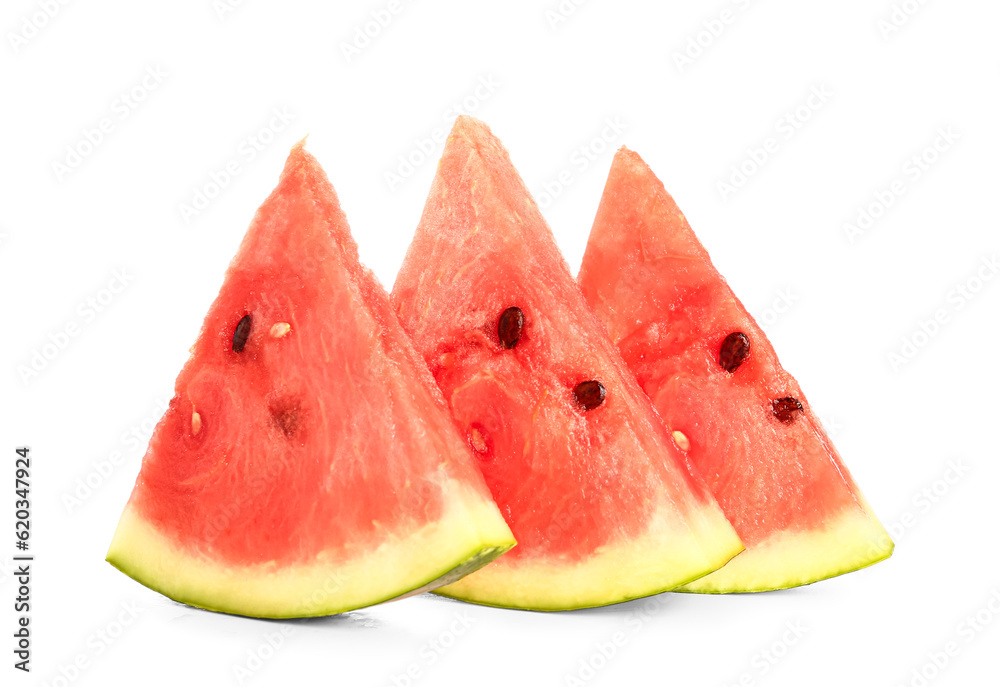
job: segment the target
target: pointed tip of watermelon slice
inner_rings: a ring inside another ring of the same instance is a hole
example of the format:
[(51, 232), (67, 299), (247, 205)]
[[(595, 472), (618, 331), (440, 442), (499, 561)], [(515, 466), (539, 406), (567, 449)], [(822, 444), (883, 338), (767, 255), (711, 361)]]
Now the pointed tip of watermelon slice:
[(633, 189), (642, 193), (648, 193), (650, 197), (668, 206), (683, 218), (682, 214), (672, 196), (639, 153), (623, 145), (615, 154), (608, 180), (609, 186), (614, 181), (620, 182), (626, 178)]
[(457, 117), (448, 136), (445, 148), (446, 152), (449, 147), (453, 148), (457, 145), (463, 144), (478, 148), (483, 142), (492, 140), (499, 143), (488, 126), (482, 121), (464, 114)]
[(533, 206), (534, 202), (523, 183), (511, 160), (507, 149), (486, 123), (468, 115), (458, 115), (449, 135), (439, 165), (446, 165), (448, 160), (461, 159), (468, 162), (478, 158), (477, 168), (471, 177), (480, 181), (491, 179), (493, 183), (502, 182), (500, 186), (506, 194), (519, 191)]
[(615, 161), (622, 159), (631, 159), (643, 164), (645, 163), (639, 154), (625, 145), (622, 145), (616, 152), (614, 158)]
[(485, 134), (492, 136), (492, 132), (487, 124), (481, 120), (466, 114), (461, 114), (457, 116), (449, 137), (464, 134), (471, 134), (477, 136)]
[(458, 115), (449, 135), (440, 164), (457, 154), (464, 154), (470, 158), (474, 156), (480, 158), (484, 167), (478, 176), (487, 177), (486, 170), (509, 169), (514, 177), (518, 176), (509, 158), (508, 151), (486, 123), (468, 115)]
[(644, 263), (657, 261), (666, 257), (697, 258), (712, 262), (675, 200), (640, 154), (623, 146), (615, 154), (588, 243), (589, 260), (585, 258), (582, 263), (578, 279), (589, 301), (593, 299), (592, 289), (594, 280), (599, 279), (598, 272), (609, 272), (603, 276), (612, 281), (617, 278), (603, 265), (595, 263), (593, 257), (600, 254), (627, 255)]
[(308, 139), (308, 134), (290, 148), (281, 176), (283, 178), (290, 172), (297, 169), (305, 169), (313, 174), (322, 176), (325, 181), (326, 175), (318, 161), (305, 147)]

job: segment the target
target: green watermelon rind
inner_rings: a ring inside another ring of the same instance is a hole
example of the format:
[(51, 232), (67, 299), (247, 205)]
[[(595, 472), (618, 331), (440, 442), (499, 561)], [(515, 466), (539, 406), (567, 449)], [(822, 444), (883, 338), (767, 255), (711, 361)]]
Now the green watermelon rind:
[[(359, 563), (353, 578), (336, 565), (288, 566), (278, 569), (263, 565), (226, 568), (185, 548), (181, 542), (170, 542), (129, 506), (124, 513), (106, 558), (107, 562), (137, 582), (175, 601), (210, 611), (249, 617), (276, 619), (328, 616), (432, 591), (485, 566), (514, 546), (515, 542), (496, 511), (483, 505), (477, 508), (458, 495), (453, 502), (449, 514), (431, 525), (439, 527), (429, 536), (401, 533), (399, 551), (409, 544), (410, 551), (401, 555), (397, 565), (421, 566), (409, 575), (388, 573), (399, 580), (399, 586), (388, 592), (352, 596), (338, 591), (351, 585), (362, 585), (388, 567), (385, 560), (365, 563), (365, 553), (379, 554), (392, 547), (383, 545), (372, 552), (361, 552), (351, 563)], [(427, 562), (427, 550), (434, 551), (434, 560), (461, 561), (458, 565), (436, 565)], [(243, 594), (233, 594), (233, 588), (218, 570), (243, 584)], [(297, 583), (301, 584), (300, 596), (280, 594)], [(327, 582), (347, 577), (333, 592), (325, 589)], [(318, 594), (330, 598), (310, 603), (309, 598)], [(220, 602), (227, 594), (242, 601)], [(277, 588), (279, 594), (268, 599), (267, 591)], [(311, 580), (319, 573), (323, 586)]]
[(221, 607), (208, 603), (200, 603), (196, 600), (175, 598), (162, 586), (154, 582), (143, 581), (134, 569), (109, 557), (107, 561), (118, 570), (149, 589), (180, 603), (205, 610), (232, 615), (279, 620), (312, 617), (321, 617), (335, 615), (391, 601), (399, 600), (434, 591), (439, 587), (449, 584), (460, 578), (472, 573), (491, 562), (511, 548), (512, 546), (491, 546), (470, 552), (468, 558), (464, 563), (450, 569), (446, 569), (411, 590), (368, 602), (361, 606), (349, 604), (341, 606), (333, 606), (326, 609), (305, 615), (288, 614), (252, 615), (232, 609)]
[(692, 582), (721, 568), (743, 552), (744, 547), (721, 512), (709, 503), (689, 511), (685, 524), (672, 519), (672, 507), (660, 505), (643, 534), (607, 542), (589, 556), (579, 559), (510, 556), (501, 558), (473, 575), (436, 590), (436, 594), (472, 603), (502, 608), (548, 611), (573, 610), (611, 605), (662, 593)]
[[(778, 533), (779, 542), (754, 546), (743, 554), (745, 561), (735, 561), (713, 573), (674, 591), (684, 593), (722, 594), (733, 593), (755, 593), (780, 590), (803, 586), (867, 568), (890, 557), (894, 550), (894, 543), (879, 523), (870, 514), (870, 508), (862, 497), (859, 503), (862, 512), (852, 510), (845, 512), (838, 521), (821, 530)], [(752, 572), (745, 571), (744, 567), (750, 567)], [(828, 564), (823, 561), (824, 556), (829, 560)]]
[[(432, 593), (444, 597), (468, 603), (509, 610), (520, 610), (550, 613), (564, 611), (581, 610), (589, 608), (599, 608), (650, 597), (674, 591), (681, 591), (677, 588), (712, 574), (708, 572), (695, 575), (675, 585), (671, 584), (661, 589), (634, 595), (626, 595), (619, 598), (611, 597), (604, 601), (568, 607), (545, 607), (540, 605), (522, 604), (506, 604), (496, 601), (486, 601), (474, 599), (453, 593), (443, 588), (434, 589)], [(738, 556), (742, 552), (739, 552), (732, 557)]]
[(690, 584), (698, 580), (693, 580), (686, 584), (670, 590), (675, 593), (720, 595), (733, 594), (750, 594), (771, 592), (807, 586), (822, 581), (867, 568), (887, 559), (892, 555), (894, 548), (891, 544), (884, 553), (863, 563), (856, 565), (851, 564), (839, 569), (831, 569), (831, 571), (820, 576), (807, 578), (800, 581), (791, 581), (787, 583), (742, 589), (729, 588), (723, 589), (697, 588)]

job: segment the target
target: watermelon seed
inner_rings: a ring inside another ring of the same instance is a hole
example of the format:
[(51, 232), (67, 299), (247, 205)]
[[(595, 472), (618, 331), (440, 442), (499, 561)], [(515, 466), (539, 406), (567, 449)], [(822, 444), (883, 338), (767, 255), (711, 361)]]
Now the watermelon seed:
[(784, 424), (790, 424), (796, 419), (798, 414), (804, 412), (804, 406), (797, 398), (791, 397), (784, 397), (771, 401), (772, 411), (776, 418)]
[(742, 332), (731, 332), (723, 341), (719, 353), (719, 365), (726, 371), (731, 373), (739, 368), (746, 358), (749, 352), (750, 344), (749, 338)]
[(516, 346), (521, 336), (524, 324), (524, 315), (522, 310), (517, 307), (509, 307), (501, 314), (498, 324), (498, 334), (501, 344), (504, 349), (511, 349)]
[(244, 349), (245, 345), (250, 333), (252, 321), (250, 315), (248, 314), (241, 319), (237, 325), (233, 336), (232, 345), (233, 352), (241, 353)]
[(606, 390), (604, 386), (601, 382), (594, 380), (589, 380), (580, 383), (575, 387), (573, 392), (575, 401), (586, 410), (591, 410), (601, 405), (605, 399), (606, 395)]
[(690, 449), (690, 442), (684, 433), (680, 431), (673, 431), (672, 436), (674, 440), (677, 445), (681, 450), (686, 451)]
[(474, 450), (479, 453), (486, 453), (488, 450), (488, 446), (482, 434), (478, 428), (474, 427), (469, 431), (470, 442)]
[(198, 435), (202, 427), (202, 423), (200, 415), (197, 411), (193, 411), (191, 421), (191, 427), (193, 435)]
[(285, 322), (277, 322), (270, 328), (270, 336), (277, 338), (281, 338), (289, 332), (291, 327), (289, 323)]

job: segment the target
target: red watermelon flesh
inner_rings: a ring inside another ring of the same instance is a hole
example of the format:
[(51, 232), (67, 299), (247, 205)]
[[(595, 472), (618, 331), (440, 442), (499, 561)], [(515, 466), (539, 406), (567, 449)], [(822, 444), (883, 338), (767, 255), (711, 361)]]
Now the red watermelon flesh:
[(330, 614), (431, 588), (479, 567), (514, 544), (462, 437), (457, 433), (432, 377), (402, 330), (378, 281), (362, 265), (334, 191), (319, 165), (300, 143), (292, 150), (275, 191), (258, 210), (175, 385), (175, 394), (151, 441), (107, 559), (134, 579), (179, 601), (211, 609), (260, 617), (285, 617)]
[(795, 380), (781, 366), (769, 341), (712, 265), (708, 255), (669, 194), (638, 154), (623, 148), (616, 155), (596, 217), (578, 279), (584, 293), (665, 422), (707, 482), (748, 549), (726, 567), (683, 588), (688, 591), (714, 592), (767, 590), (804, 584), (867, 566), (891, 555), (892, 543), (865, 500)]
[[(717, 569), (743, 548), (703, 483), (693, 476), (576, 286), (549, 229), (501, 145), (482, 122), (459, 116), (448, 140), (420, 222), (393, 289), (392, 300), (404, 326), (423, 355), (449, 403), (455, 422), (477, 455), (482, 472), (518, 542), (518, 547), (478, 572), (438, 591), (453, 597), (491, 605), (551, 610), (607, 604), (667, 590)], [(510, 308), (519, 308), (518, 323), (503, 313)], [(601, 382), (605, 394), (598, 406), (599, 388), (582, 382)]]

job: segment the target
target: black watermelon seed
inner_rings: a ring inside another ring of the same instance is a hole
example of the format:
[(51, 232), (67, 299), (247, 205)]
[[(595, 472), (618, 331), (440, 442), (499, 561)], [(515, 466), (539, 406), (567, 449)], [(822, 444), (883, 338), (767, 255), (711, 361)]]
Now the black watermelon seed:
[(723, 341), (719, 353), (719, 365), (726, 371), (731, 373), (738, 369), (748, 355), (750, 348), (750, 339), (742, 332), (731, 332)]
[(776, 418), (784, 424), (790, 424), (795, 421), (798, 415), (804, 411), (804, 406), (797, 398), (791, 397), (784, 397), (771, 401), (772, 411)]
[(574, 389), (573, 393), (576, 402), (586, 410), (591, 410), (601, 405), (605, 399), (606, 395), (606, 390), (604, 386), (601, 382), (594, 380), (590, 380), (579, 383)]
[(232, 345), (232, 351), (239, 353), (243, 351), (250, 334), (252, 321), (249, 313), (241, 319), (237, 325), (233, 336)]
[(500, 342), (504, 349), (511, 349), (516, 346), (521, 336), (524, 324), (524, 315), (522, 310), (517, 307), (508, 307), (500, 316), (497, 329)]

